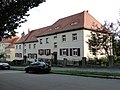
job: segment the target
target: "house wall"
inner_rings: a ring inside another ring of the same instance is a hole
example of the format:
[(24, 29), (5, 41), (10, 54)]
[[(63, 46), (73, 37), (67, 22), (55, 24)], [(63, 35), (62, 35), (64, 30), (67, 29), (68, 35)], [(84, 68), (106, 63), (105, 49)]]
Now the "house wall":
[(89, 38), (91, 38), (89, 36), (91, 35), (91, 31), (87, 30), (84, 30), (84, 38), (83, 36), (84, 40), (84, 46), (83, 44), (84, 48), (84, 55), (83, 56), (87, 58), (89, 57), (93, 57), (93, 56), (89, 50), (89, 44), (87, 43)]
[[(84, 46), (83, 35), (84, 30), (76, 30), (78, 31), (74, 31), (62, 33), (54, 35), (49, 36), (39, 37), (38, 39), (39, 43), (38, 41), (37, 46), (38, 51), (40, 49), (51, 49), (51, 53), (56, 52), (57, 52), (57, 59), (60, 60), (64, 60), (66, 58), (67, 60), (76, 61), (80, 61), (84, 55), (84, 48), (83, 44)], [(70, 49), (73, 48), (80, 48), (80, 56), (70, 56)], [(60, 55), (60, 49), (64, 49), (62, 48), (66, 48), (68, 49), (68, 53), (67, 57), (66, 55)], [(47, 55), (49, 56), (43, 55), (39, 55), (39, 53), (37, 50), (38, 54), (38, 58), (51, 59), (52, 57), (52, 55)], [(75, 34), (73, 33), (77, 33), (77, 40), (75, 41), (72, 40), (72, 34)], [(62, 35), (66, 35), (66, 41), (63, 42), (62, 39)], [(57, 42), (57, 48), (54, 48), (54, 43)], [(46, 38), (48, 38), (48, 42), (50, 43), (46, 43)], [(40, 39), (42, 39), (42, 44), (40, 44)], [(54, 38), (54, 36), (57, 36), (57, 38)]]
[(15, 44), (15, 60), (23, 60), (23, 44)]
[[(24, 46), (24, 55), (28, 56), (27, 57), (27, 60), (30, 61), (35, 61), (33, 60), (37, 59), (37, 55), (36, 57), (37, 53), (37, 42), (32, 42), (34, 43), (25, 43)], [(34, 46), (35, 44), (35, 48)], [(26, 48), (26, 52), (25, 50)]]
[(6, 61), (13, 61), (15, 58), (15, 54), (14, 56), (15, 52), (15, 49), (13, 48), (7, 48), (6, 51)]
[[(38, 60), (43, 59), (51, 59), (52, 55), (51, 57), (51, 53), (55, 52), (53, 51), (59, 51), (56, 49), (54, 49), (54, 42), (58, 40), (56, 40), (54, 39), (54, 35), (50, 35), (50, 36), (41, 37), (37, 38), (38, 40), (37, 46), (37, 50)], [(40, 55), (39, 52), (40, 49), (44, 50), (44, 54), (45, 52), (45, 50), (48, 49), (50, 50), (50, 55), (44, 55), (46, 54)], [(46, 43), (46, 38), (48, 38), (48, 43)], [(40, 39), (42, 39), (42, 44), (40, 44)]]
[(0, 43), (0, 53), (5, 53), (5, 48), (11, 43)]
[[(83, 44), (83, 30), (79, 30), (77, 31), (73, 31), (59, 34), (58, 37), (58, 50), (59, 48), (58, 53), (58, 60), (64, 60), (65, 57), (67, 60), (75, 61), (78, 61), (82, 59), (83, 55), (83, 49), (84, 51)], [(80, 48), (80, 56), (73, 56), (75, 55), (70, 56), (70, 48)], [(68, 48), (68, 56), (64, 56), (62, 55), (61, 57), (60, 52), (60, 50), (59, 52), (60, 48)], [(72, 38), (72, 34), (75, 34), (73, 33), (77, 33), (77, 40), (73, 41)], [(62, 42), (62, 35), (66, 35), (66, 42)]]

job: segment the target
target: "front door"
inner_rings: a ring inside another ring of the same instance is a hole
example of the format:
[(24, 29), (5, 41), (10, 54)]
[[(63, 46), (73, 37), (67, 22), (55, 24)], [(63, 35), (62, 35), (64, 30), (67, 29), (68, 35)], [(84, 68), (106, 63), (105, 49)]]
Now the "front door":
[(53, 64), (57, 64), (57, 52), (53, 52)]

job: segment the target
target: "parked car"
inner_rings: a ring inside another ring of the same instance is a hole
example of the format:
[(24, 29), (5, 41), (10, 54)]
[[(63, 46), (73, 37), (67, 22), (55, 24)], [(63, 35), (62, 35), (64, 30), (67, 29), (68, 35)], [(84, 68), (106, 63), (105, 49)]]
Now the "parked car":
[(51, 69), (51, 67), (48, 63), (42, 62), (35, 62), (31, 63), (28, 67), (27, 65), (25, 69), (26, 73), (31, 72), (38, 72), (45, 73), (49, 73)]
[(5, 69), (9, 70), (10, 69), (10, 65), (7, 63), (0, 63), (0, 69), (3, 69), (1, 70)]

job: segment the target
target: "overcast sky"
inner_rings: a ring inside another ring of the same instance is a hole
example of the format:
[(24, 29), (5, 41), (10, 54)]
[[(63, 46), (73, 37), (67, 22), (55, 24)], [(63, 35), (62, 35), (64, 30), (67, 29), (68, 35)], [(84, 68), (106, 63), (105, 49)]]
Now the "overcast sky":
[(28, 29), (32, 30), (44, 27), (51, 25), (57, 21), (58, 19), (62, 18), (75, 14), (79, 13), (85, 10), (88, 10), (90, 14), (100, 22), (103, 24), (104, 24), (104, 21), (114, 22), (118, 19), (120, 18), (119, 14), (120, 12), (120, 0), (45, 0), (47, 1), (39, 5), (40, 6), (32, 9), (28, 12), (31, 15), (26, 19), (29, 20), (25, 23), (21, 25), (23, 26), (19, 28), (15, 31), (20, 32), (17, 34), (19, 37), (24, 30), (26, 35), (28, 31)]

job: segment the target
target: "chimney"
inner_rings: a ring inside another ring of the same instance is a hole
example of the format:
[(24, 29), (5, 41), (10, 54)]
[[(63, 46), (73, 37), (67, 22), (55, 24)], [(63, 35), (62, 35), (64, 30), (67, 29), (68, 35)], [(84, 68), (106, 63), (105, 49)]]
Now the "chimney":
[(28, 34), (30, 32), (30, 28), (28, 28)]

